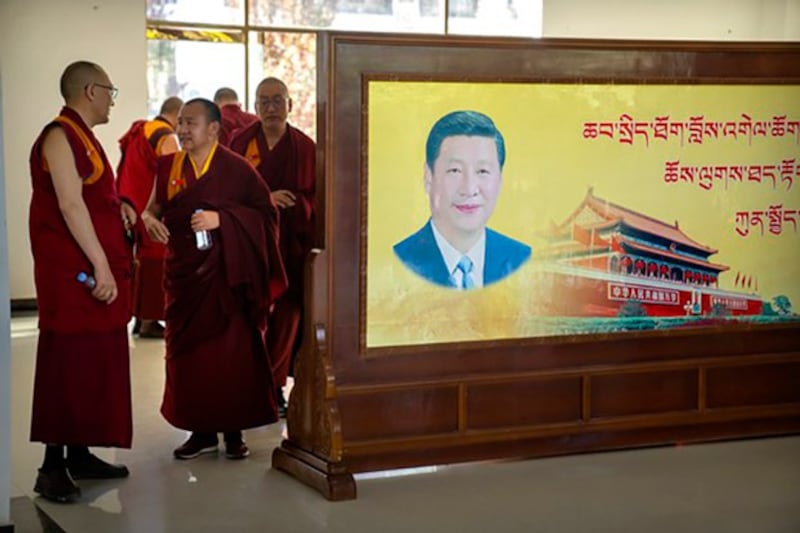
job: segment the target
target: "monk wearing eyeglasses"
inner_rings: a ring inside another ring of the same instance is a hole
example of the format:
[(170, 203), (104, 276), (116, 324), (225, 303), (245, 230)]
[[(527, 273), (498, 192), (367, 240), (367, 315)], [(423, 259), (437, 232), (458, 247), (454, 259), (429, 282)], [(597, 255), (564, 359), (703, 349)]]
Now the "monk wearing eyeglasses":
[(39, 316), (39, 327), (30, 440), (46, 444), (45, 456), (33, 490), (49, 500), (72, 503), (81, 495), (75, 479), (127, 477), (127, 467), (107, 463), (91, 453), (88, 446), (131, 448), (132, 425), (127, 324), (129, 320), (129, 289), (131, 273), (131, 249), (125, 238), (126, 227), (136, 223), (136, 211), (118, 199), (112, 168), (101, 145), (92, 131), (95, 126), (107, 123), (117, 90), (104, 70), (94, 63), (80, 61), (70, 64), (61, 75), (60, 88), (65, 104), (56, 118), (45, 127), (33, 146), (30, 158), (32, 185), (29, 225)]
[(280, 248), (289, 281), (288, 290), (276, 303), (270, 316), (266, 339), (276, 386), (275, 392), (281, 414), (285, 415), (286, 406), (283, 391), (294, 358), (299, 347), (304, 288), (303, 281), (304, 263), (313, 245), (315, 210), (315, 142), (301, 131), (288, 123), (288, 116), (292, 109), (292, 102), (285, 82), (269, 76), (260, 82), (256, 90), (256, 109), (261, 121), (235, 133), (230, 145), (232, 150), (243, 155), (253, 164), (272, 191), (272, 198), (280, 212)]

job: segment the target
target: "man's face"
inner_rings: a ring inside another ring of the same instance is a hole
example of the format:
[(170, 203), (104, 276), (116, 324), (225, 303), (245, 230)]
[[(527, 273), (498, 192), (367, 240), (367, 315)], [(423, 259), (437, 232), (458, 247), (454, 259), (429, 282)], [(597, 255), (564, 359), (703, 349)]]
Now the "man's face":
[(425, 188), (429, 198), (432, 219), (441, 233), (449, 239), (473, 237), (483, 231), (494, 209), (502, 181), (502, 175), (494, 139), (488, 137), (459, 135), (445, 138), (440, 148), (433, 170), (425, 166)]
[(265, 128), (282, 128), (286, 123), (292, 104), (280, 83), (268, 82), (259, 85), (256, 95), (256, 110)]
[(202, 104), (198, 103), (184, 105), (179, 112), (176, 131), (182, 148), (188, 152), (205, 149), (216, 141), (219, 127), (218, 122), (209, 122)]
[(114, 106), (114, 95), (117, 93), (110, 79), (106, 73), (103, 73), (97, 77), (95, 82), (91, 83), (89, 89), (93, 98), (92, 105), (96, 112), (98, 118), (96, 124), (104, 124), (109, 122), (110, 114), (110, 108)]

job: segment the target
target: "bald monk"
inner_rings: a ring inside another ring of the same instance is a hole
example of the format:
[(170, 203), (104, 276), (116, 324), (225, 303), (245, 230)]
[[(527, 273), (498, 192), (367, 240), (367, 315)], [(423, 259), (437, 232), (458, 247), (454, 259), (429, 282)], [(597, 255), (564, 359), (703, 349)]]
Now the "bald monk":
[[(270, 367), (263, 336), (268, 308), (286, 287), (286, 280), (277, 245), (277, 213), (268, 189), (248, 162), (219, 143), (220, 110), (212, 101), (193, 98), (180, 111), (177, 129), (182, 151), (159, 159), (154, 202), (142, 216), (152, 238), (167, 245), (165, 268), (166, 314), (166, 380), (161, 412), (172, 425), (191, 432), (189, 438), (173, 452), (175, 458), (185, 460), (218, 450), (218, 433), (224, 434), (226, 458), (241, 459), (250, 454), (242, 435), (242, 430), (275, 422), (278, 418)], [(197, 248), (196, 231), (211, 232), (211, 247)]]
[(313, 245), (315, 205), (315, 144), (308, 136), (288, 123), (288, 116), (292, 108), (292, 102), (286, 85), (278, 78), (268, 77), (260, 82), (256, 90), (256, 109), (260, 117), (260, 122), (238, 131), (231, 142), (231, 149), (244, 156), (253, 164), (272, 191), (272, 198), (280, 211), (280, 247), (289, 282), (289, 289), (276, 303), (267, 328), (267, 346), (272, 362), (273, 376), (276, 386), (275, 392), (281, 414), (285, 415), (286, 405), (282, 389), (285, 384), (299, 344), (304, 290), (303, 285), (304, 262)]
[[(132, 252), (125, 238), (126, 226), (136, 223), (136, 211), (118, 199), (111, 165), (91, 128), (106, 123), (117, 92), (105, 70), (92, 62), (79, 61), (68, 65), (61, 77), (60, 90), (66, 104), (57, 117), (43, 128), (32, 149), (30, 159), (32, 185), (29, 224), (39, 316), (39, 327), (30, 440), (46, 444), (44, 461), (37, 476), (34, 490), (46, 499), (70, 503), (81, 496), (75, 479), (126, 477), (129, 473), (125, 466), (108, 464), (89, 452), (88, 446), (130, 448), (132, 437), (131, 401), (127, 331)], [(86, 286), (75, 279), (81, 271), (93, 277), (94, 285)]]
[[(136, 120), (119, 141), (121, 157), (117, 170), (117, 186), (121, 200), (130, 203), (140, 214), (147, 206), (155, 178), (157, 156), (172, 154), (178, 150), (178, 142), (175, 129), (178, 113), (183, 103), (179, 97), (169, 97), (162, 104), (159, 115), (151, 120)], [(136, 250), (133, 283), (132, 313), (138, 320), (133, 332), (143, 338), (163, 338), (163, 326), (157, 321), (164, 320), (164, 293), (162, 287), (165, 248), (163, 244), (151, 241), (143, 225), (139, 224), (135, 228)]]
[(219, 138), (219, 142), (228, 147), (234, 131), (247, 126), (251, 124), (259, 122), (259, 117), (251, 113), (242, 110), (236, 91), (228, 87), (222, 87), (215, 92), (214, 99), (214, 103), (219, 106), (221, 113), (221, 118)]

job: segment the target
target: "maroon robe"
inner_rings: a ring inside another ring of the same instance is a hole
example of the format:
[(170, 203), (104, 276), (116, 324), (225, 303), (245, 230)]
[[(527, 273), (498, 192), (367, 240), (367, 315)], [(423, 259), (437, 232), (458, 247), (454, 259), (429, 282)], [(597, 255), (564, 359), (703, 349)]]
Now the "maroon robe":
[(271, 150), (267, 146), (266, 138), (259, 122), (237, 132), (231, 142), (231, 149), (245, 156), (257, 169), (271, 190), (288, 190), (295, 194), (296, 202), (293, 207), (280, 209), (280, 247), (289, 282), (288, 291), (276, 303), (268, 325), (267, 344), (272, 362), (273, 376), (278, 387), (285, 384), (293, 356), (299, 344), (298, 337), (302, 312), (304, 263), (314, 243), (315, 201), (315, 143), (299, 130), (288, 124), (286, 132)]
[[(46, 126), (33, 145), (30, 160), (33, 193), (30, 206), (29, 229), (34, 265), (40, 332), (38, 344), (30, 440), (54, 444), (92, 445), (130, 447), (132, 431), (129, 355), (126, 324), (129, 320), (131, 252), (126, 242), (112, 169), (100, 144), (75, 110), (65, 107), (58, 118)], [(74, 157), (78, 174), (84, 180), (82, 195), (99, 241), (105, 253), (118, 287), (118, 297), (111, 305), (94, 298), (86, 287), (75, 280), (79, 272), (93, 273), (91, 264), (71, 234), (61, 213), (50, 173), (42, 153), (42, 145), (46, 134), (52, 127), (61, 127), (65, 132)]]
[[(187, 153), (180, 152), (159, 158), (157, 180), (157, 202), (162, 208), (163, 220), (170, 233), (165, 264), (166, 316), (166, 382), (161, 412), (172, 425), (190, 431), (213, 432), (234, 431), (267, 424), (278, 420), (270, 368), (263, 337), (267, 311), (272, 302), (286, 287), (285, 275), (277, 247), (277, 213), (267, 188), (247, 161), (218, 144), (206, 173), (197, 179)], [(221, 226), (212, 232), (212, 247), (198, 251), (190, 224), (191, 215), (197, 209), (218, 211)]]
[(220, 106), (221, 116), (221, 125), (219, 135), (219, 142), (228, 147), (236, 131), (255, 123), (260, 123), (260, 118), (256, 115), (242, 110), (240, 104), (227, 104)]
[[(120, 197), (131, 204), (139, 214), (146, 208), (151, 194), (157, 167), (156, 161), (161, 152), (163, 141), (175, 132), (170, 123), (161, 116), (150, 121), (136, 120), (119, 141), (122, 155), (117, 170), (117, 185)], [(134, 270), (132, 308), (132, 314), (142, 320), (163, 320), (165, 298), (162, 286), (165, 249), (164, 245), (151, 240), (139, 219), (134, 229), (136, 240), (136, 265)]]

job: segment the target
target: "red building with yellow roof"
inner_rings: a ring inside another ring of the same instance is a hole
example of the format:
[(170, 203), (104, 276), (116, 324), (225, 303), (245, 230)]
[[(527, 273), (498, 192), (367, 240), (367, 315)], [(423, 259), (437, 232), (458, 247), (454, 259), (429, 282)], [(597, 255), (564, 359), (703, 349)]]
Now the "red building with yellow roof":
[(706, 315), (761, 315), (763, 303), (758, 295), (719, 289), (719, 276), (729, 270), (728, 266), (712, 262), (709, 258), (719, 251), (694, 240), (680, 229), (678, 221), (670, 224), (595, 196), (591, 187), (582, 202), (562, 223), (551, 227), (547, 235), (548, 246), (537, 251), (537, 257), (545, 262), (545, 270), (555, 274), (551, 313), (569, 316), (618, 316), (625, 302), (637, 302), (648, 316)]

